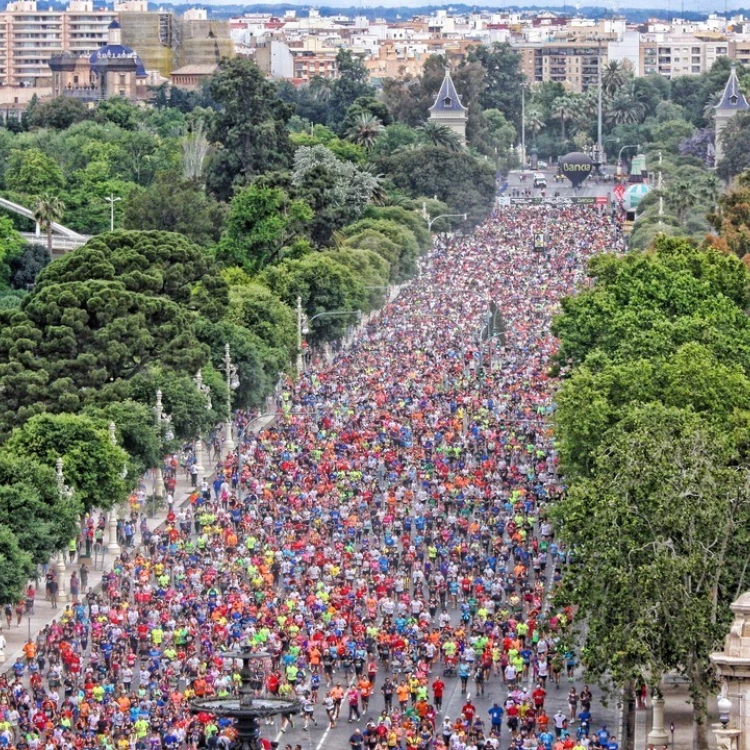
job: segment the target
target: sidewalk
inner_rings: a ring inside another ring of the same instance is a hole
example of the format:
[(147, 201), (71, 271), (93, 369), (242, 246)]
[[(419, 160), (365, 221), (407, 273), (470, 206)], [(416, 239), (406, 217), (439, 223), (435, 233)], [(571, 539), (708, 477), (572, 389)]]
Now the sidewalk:
[[(45, 598), (45, 582), (40, 578), (34, 604), (34, 612), (31, 616), (24, 614), (20, 625), (16, 625), (17, 618), (14, 611), (12, 628), (8, 628), (3, 615), (1, 630), (7, 641), (5, 661), (0, 661), (0, 672), (8, 672), (19, 656), (23, 655), (22, 648), (30, 637), (36, 638), (37, 633), (61, 615), (70, 599), (68, 594), (68, 601), (59, 600), (57, 608), (53, 609), (50, 602)], [(94, 557), (83, 559), (89, 569), (88, 578), (88, 587), (98, 590), (105, 572), (110, 572), (116, 556), (106, 551), (106, 540), (103, 560), (100, 552), (96, 559), (96, 569), (94, 565)], [(175, 509), (179, 509), (187, 502), (192, 490), (189, 478), (180, 471), (175, 490)], [(267, 428), (276, 418), (275, 409), (255, 419), (249, 426), (252, 431), (257, 433)], [(166, 521), (167, 510), (166, 504), (152, 517), (147, 517), (148, 530), (153, 531)], [(78, 555), (72, 564), (66, 551), (65, 590), (69, 592), (69, 583), (71, 574), (80, 569), (81, 561)], [(150, 471), (143, 481), (150, 494), (153, 490), (153, 475)], [(131, 549), (131, 554), (140, 547), (141, 539), (140, 528), (136, 525), (135, 547)], [(86, 591), (82, 586), (80, 598)], [(49, 566), (54, 566), (56, 562), (51, 562)], [(114, 509), (110, 512), (118, 512)]]
[[(664, 710), (664, 725), (667, 732), (672, 738), (668, 747), (680, 750), (692, 748), (693, 743), (692, 707), (689, 701), (689, 694), (687, 685), (684, 681), (667, 676), (662, 683), (662, 690), (665, 703)], [(636, 722), (634, 750), (648, 750), (647, 736), (652, 727), (651, 699), (647, 703), (648, 709), (636, 711)], [(709, 697), (708, 740), (708, 745), (712, 750), (717, 747), (715, 735), (711, 730), (711, 725), (717, 721), (715, 701)], [(674, 732), (673, 739), (670, 732), (670, 724), (674, 724)], [(658, 746), (655, 750), (661, 750)]]

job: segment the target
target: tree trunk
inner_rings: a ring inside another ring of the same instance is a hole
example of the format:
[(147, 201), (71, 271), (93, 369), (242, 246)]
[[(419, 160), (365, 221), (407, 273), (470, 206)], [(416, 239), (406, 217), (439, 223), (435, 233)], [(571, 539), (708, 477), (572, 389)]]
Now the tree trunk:
[(566, 140), (565, 127), (565, 118), (561, 116), (561, 122), (562, 140), (564, 141)]
[(48, 221), (46, 225), (47, 239), (47, 246), (48, 252), (52, 257), (52, 231), (51, 222)]
[(708, 750), (709, 746), (708, 739), (708, 728), (706, 699), (704, 696), (697, 706), (694, 699), (693, 706), (693, 750)]

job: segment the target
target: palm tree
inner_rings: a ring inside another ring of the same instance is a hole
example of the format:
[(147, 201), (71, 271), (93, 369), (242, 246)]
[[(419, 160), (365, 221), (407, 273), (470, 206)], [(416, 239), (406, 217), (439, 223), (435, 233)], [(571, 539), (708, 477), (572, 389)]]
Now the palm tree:
[(636, 93), (632, 84), (621, 88), (613, 98), (608, 103), (605, 115), (608, 122), (613, 125), (626, 124), (637, 124), (643, 121), (647, 111), (647, 108), (643, 100), (642, 94)]
[(561, 128), (561, 137), (564, 142), (566, 139), (565, 125), (567, 120), (571, 119), (575, 111), (574, 102), (569, 96), (563, 96), (555, 99), (552, 103), (552, 107), (551, 111), (554, 116), (560, 118)]
[(707, 97), (702, 113), (704, 119), (709, 125), (714, 120), (715, 114), (715, 107), (720, 103), (722, 95), (722, 91), (716, 91)]
[(47, 249), (51, 256), (52, 253), (52, 224), (61, 220), (65, 209), (64, 203), (58, 197), (45, 193), (38, 197), (33, 213), (34, 220), (41, 226), (45, 228), (47, 235)]
[(526, 112), (525, 121), (526, 128), (532, 133), (534, 146), (536, 143), (536, 136), (545, 126), (545, 122), (542, 114), (540, 110), (531, 109)]
[(346, 136), (349, 140), (356, 144), (363, 146), (367, 149), (371, 148), (383, 130), (383, 126), (380, 120), (370, 113), (362, 112), (355, 118), (355, 122), (347, 131)]
[(432, 121), (428, 121), (423, 125), (419, 127), (421, 135), (425, 142), (431, 145), (445, 148), (450, 151), (460, 151), (464, 148), (460, 139), (456, 133), (446, 125)]
[(629, 76), (629, 72), (621, 62), (617, 60), (610, 60), (607, 65), (603, 68), (601, 76), (603, 92), (609, 96), (613, 96), (628, 82)]
[(668, 189), (665, 196), (665, 201), (670, 208), (675, 211), (677, 218), (681, 224), (685, 223), (688, 211), (697, 205), (701, 199), (700, 193), (696, 190), (693, 182), (689, 180), (676, 180)]

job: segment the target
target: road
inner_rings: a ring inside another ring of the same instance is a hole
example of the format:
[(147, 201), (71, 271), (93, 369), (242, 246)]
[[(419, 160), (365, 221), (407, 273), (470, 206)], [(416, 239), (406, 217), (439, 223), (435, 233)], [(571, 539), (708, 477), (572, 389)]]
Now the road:
[[(541, 197), (542, 190), (533, 188), (533, 176), (537, 171), (547, 175), (548, 189), (545, 191), (548, 198), (557, 194), (561, 197), (592, 197), (609, 196), (613, 186), (612, 182), (601, 182), (597, 184), (589, 177), (578, 190), (574, 189), (567, 178), (562, 182), (554, 182), (554, 175), (558, 173), (556, 168), (546, 168), (535, 171), (528, 170), (524, 172), (516, 171), (510, 173), (508, 177), (508, 187), (503, 196), (512, 196), (514, 190), (531, 190), (531, 197)], [(525, 175), (525, 181), (520, 180)]]
[[(308, 732), (302, 730), (302, 717), (296, 717), (294, 729), (283, 733), (279, 731), (280, 719), (276, 719), (274, 723), (263, 727), (265, 737), (279, 742), (282, 749), (287, 743), (300, 746), (305, 750), (349, 750), (349, 738), (355, 727), (364, 728), (368, 718), (375, 719), (384, 706), (380, 687), (386, 675), (379, 673), (371, 703), (370, 710), (359, 723), (349, 724), (346, 720), (346, 707), (342, 706), (342, 719), (333, 730), (329, 730), (325, 714), (321, 706), (316, 707), (315, 715), (319, 726), (311, 726)], [(473, 682), (469, 681), (469, 693), (480, 717), (488, 724), (487, 712), (494, 702), (503, 704), (509, 693), (498, 676), (493, 676), (487, 684), (485, 697), (477, 697), (473, 690)], [(601, 724), (605, 724), (613, 731), (617, 731), (618, 712), (613, 702), (604, 703), (601, 691), (593, 683), (590, 687), (594, 696), (592, 707), (593, 729), (598, 729)], [(443, 710), (440, 719), (447, 717), (455, 720), (465, 702), (465, 696), (462, 692), (460, 680), (456, 677), (443, 677), (446, 684)], [(548, 685), (548, 693), (545, 708), (550, 718), (561, 708), (567, 716), (567, 693), (569, 684), (563, 675), (558, 689), (553, 684)], [(501, 748), (508, 748), (510, 737), (508, 730), (504, 726), (501, 741)], [(579, 693), (585, 684), (579, 671), (573, 683)], [(443, 667), (439, 666), (432, 670), (431, 679), (443, 674)], [(533, 685), (530, 678), (526, 683), (533, 690)]]

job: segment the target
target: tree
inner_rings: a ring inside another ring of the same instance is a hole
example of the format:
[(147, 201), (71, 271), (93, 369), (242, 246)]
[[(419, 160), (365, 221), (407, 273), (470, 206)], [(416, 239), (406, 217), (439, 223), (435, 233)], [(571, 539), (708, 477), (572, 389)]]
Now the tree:
[(449, 206), (449, 213), (458, 214), (467, 213), (471, 221), (478, 222), (484, 218), (494, 204), (496, 187), (494, 166), (465, 152), (453, 152), (434, 147), (425, 147), (417, 151), (407, 151), (380, 158), (375, 163), (378, 171), (388, 175), (395, 186), (413, 197), (434, 195)]
[(369, 73), (361, 59), (355, 55), (351, 50), (340, 48), (336, 57), (338, 76), (330, 85), (330, 95), (327, 103), (326, 124), (337, 132), (343, 132), (344, 125), (349, 108), (362, 98), (374, 99), (374, 89), (369, 82)]
[(348, 223), (358, 218), (379, 187), (379, 180), (375, 175), (357, 168), (354, 164), (337, 159), (330, 150), (322, 146), (298, 148), (294, 158), (294, 168), (291, 180), (292, 194), (295, 198), (303, 200), (314, 210), (310, 230), (310, 236), (317, 245), (330, 245), (333, 232)]
[(219, 70), (210, 81), (209, 93), (220, 107), (211, 121), (208, 139), (219, 147), (208, 164), (207, 185), (218, 198), (225, 200), (230, 197), (235, 187), (248, 184), (254, 176), (275, 169), (283, 169), (289, 165), (293, 154), (286, 126), (292, 114), (292, 107), (278, 99), (276, 85), (265, 78), (254, 62), (242, 57), (223, 61)]
[(671, 209), (674, 210), (679, 221), (684, 224), (688, 212), (698, 204), (700, 200), (700, 195), (692, 181), (686, 180), (678, 180), (670, 183), (669, 188), (666, 192), (666, 202)]
[(269, 263), (279, 260), (283, 247), (299, 236), (304, 234), (313, 217), (312, 208), (303, 200), (291, 200), (283, 189), (254, 184), (237, 192), (231, 202), (226, 231), (218, 250), (217, 256), (220, 260), (241, 266), (251, 272), (261, 269)]
[(64, 414), (40, 414), (30, 419), (26, 424), (14, 430), (3, 449), (13, 455), (30, 457), (53, 469), (59, 456), (63, 459), (63, 469), (66, 483), (87, 512), (95, 508), (107, 509), (126, 499), (128, 493), (137, 480), (137, 476), (122, 477), (129, 457), (123, 448), (111, 444), (106, 424), (82, 415)]
[(365, 305), (366, 295), (361, 281), (349, 269), (323, 254), (314, 253), (297, 260), (284, 262), (277, 266), (269, 266), (260, 277), (289, 307), (295, 306), (297, 297), (301, 297), (304, 311), (310, 319), (326, 311), (352, 311), (352, 315), (319, 317), (311, 322), (308, 340), (316, 342), (336, 339), (357, 319), (356, 313)]
[(296, 318), (292, 308), (286, 304), (266, 286), (255, 280), (245, 284), (232, 286), (230, 292), (230, 301), (225, 320), (229, 323), (242, 327), (256, 336), (267, 347), (263, 354), (277, 362), (276, 372), (285, 368), (296, 350)]
[(87, 119), (89, 114), (87, 106), (80, 100), (67, 96), (60, 96), (37, 104), (29, 114), (27, 122), (30, 128), (51, 128), (57, 130), (64, 130), (76, 123)]
[(510, 122), (519, 128), (521, 117), (521, 89), (524, 79), (520, 64), (521, 60), (519, 53), (508, 44), (495, 42), (491, 46), (485, 45), (471, 48), (468, 57), (468, 62), (479, 62), (485, 71), (484, 88), (479, 97), (479, 103), (483, 109), (499, 109)]
[(369, 149), (373, 146), (383, 129), (383, 125), (377, 117), (363, 112), (356, 117), (352, 125), (346, 132), (346, 137), (354, 143)]
[(575, 106), (573, 101), (570, 97), (564, 96), (555, 100), (552, 105), (552, 113), (554, 116), (559, 118), (561, 127), (561, 136), (564, 141), (565, 139), (565, 123), (572, 117), (575, 110)]
[(10, 262), (10, 283), (12, 288), (25, 290), (34, 285), (37, 275), (52, 261), (46, 246), (36, 243), (32, 243), (24, 246), (20, 254), (13, 256)]
[(22, 549), (14, 534), (9, 528), (0, 526), (0, 601), (11, 604), (19, 601), (22, 597), (27, 582), (33, 575), (35, 567), (31, 554), (27, 551)]
[(166, 435), (157, 433), (154, 405), (155, 397), (150, 404), (139, 403), (131, 399), (115, 401), (101, 405), (89, 405), (84, 409), (83, 414), (99, 422), (107, 424), (114, 423), (116, 427), (116, 441), (128, 454), (128, 474), (134, 477), (142, 477), (147, 470), (159, 465), (163, 456), (162, 444)]
[(58, 222), (62, 219), (64, 213), (65, 207), (64, 203), (59, 198), (44, 192), (38, 199), (34, 207), (33, 212), (34, 219), (38, 224), (44, 228), (47, 236), (47, 250), (51, 256), (52, 251), (52, 224)]
[(30, 457), (14, 455), (7, 449), (0, 453), (0, 529), (5, 528), (11, 530), (23, 550), (29, 553), (34, 564), (44, 564), (48, 562), (52, 554), (67, 547), (68, 542), (76, 535), (79, 514), (82, 510), (82, 505), (75, 496), (71, 498), (61, 496), (58, 491), (55, 473), (53, 469)]
[(605, 115), (607, 122), (613, 125), (628, 124), (636, 124), (642, 122), (646, 114), (647, 109), (641, 95), (638, 94), (634, 88), (633, 83), (620, 88), (617, 92), (609, 101), (606, 106)]
[(97, 107), (94, 114), (96, 121), (103, 123), (112, 123), (125, 130), (135, 131), (138, 127), (140, 116), (139, 108), (122, 97), (104, 99), (100, 102)]
[(125, 229), (140, 230), (160, 230), (179, 233), (198, 245), (207, 246), (219, 240), (223, 226), (225, 207), (210, 196), (206, 195), (201, 186), (194, 180), (185, 178), (181, 174), (173, 172), (164, 172), (158, 174), (150, 186), (143, 190), (133, 192), (125, 203), (123, 223)]
[(728, 190), (721, 194), (718, 200), (718, 211), (709, 213), (709, 220), (716, 231), (720, 233), (721, 237), (731, 251), (741, 258), (745, 257), (750, 251), (750, 173), (746, 172), (740, 175), (734, 185)]
[(532, 133), (533, 143), (536, 144), (536, 138), (539, 133), (546, 125), (546, 123), (542, 112), (535, 109), (531, 109), (527, 111), (525, 120), (526, 124), (526, 129)]
[(17, 193), (28, 195), (55, 194), (64, 187), (64, 179), (61, 169), (53, 159), (38, 148), (31, 148), (26, 150), (14, 149), (9, 154), (8, 165), (4, 175), (4, 182), (7, 189)]
[(76, 281), (82, 282), (94, 280), (120, 283), (129, 292), (165, 298), (214, 320), (221, 318), (225, 311), (228, 299), (228, 289), (212, 257), (206, 252), (180, 235), (174, 233), (153, 231), (118, 231), (93, 238), (82, 248), (67, 254), (50, 266), (40, 275), (35, 292), (39, 293), (49, 286)]
[(564, 580), (560, 600), (578, 606), (580, 618), (587, 623), (582, 656), (587, 671), (600, 676), (605, 669), (619, 686), (638, 676), (656, 688), (664, 672), (675, 670), (687, 677), (693, 709), (695, 749), (706, 748), (706, 699), (711, 687), (710, 653), (721, 640), (729, 621), (729, 606), (739, 583), (750, 507), (746, 471), (729, 466), (730, 454), (723, 438), (690, 411), (653, 404), (627, 409), (597, 458), (594, 478), (575, 483), (552, 511), (566, 545), (576, 549), (576, 563)]
[(738, 174), (750, 168), (750, 115), (739, 113), (726, 126), (721, 133), (722, 147), (722, 158), (717, 165), (717, 173), (723, 179), (728, 181)]
[(623, 88), (632, 76), (630, 72), (621, 61), (615, 60), (610, 60), (604, 67), (601, 74), (602, 86), (603, 92), (610, 97), (614, 97), (621, 88)]
[(456, 132), (444, 124), (433, 121), (429, 121), (418, 128), (421, 136), (424, 142), (429, 145), (446, 149), (450, 151), (459, 151), (463, 150), (463, 145)]

